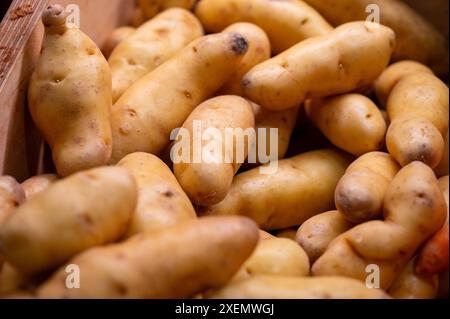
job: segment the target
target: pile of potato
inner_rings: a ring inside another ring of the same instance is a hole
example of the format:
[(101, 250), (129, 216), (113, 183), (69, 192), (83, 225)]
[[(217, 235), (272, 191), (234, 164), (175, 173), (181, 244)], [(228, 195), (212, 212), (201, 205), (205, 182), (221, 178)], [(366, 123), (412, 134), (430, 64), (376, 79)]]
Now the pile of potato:
[[(52, 151), (56, 173), (32, 177), (20, 184), (10, 176), (0, 177), (0, 295), (4, 297), (69, 298), (421, 298), (448, 297), (448, 165), (449, 91), (442, 79), (448, 75), (448, 49), (446, 39), (409, 7), (397, 0), (165, 0), (140, 0), (131, 26), (114, 29), (103, 52), (79, 29), (66, 26), (67, 13), (61, 5), (50, 5), (42, 15), (45, 33), (41, 56), (30, 80), (28, 99), (30, 113)], [(251, 128), (278, 128), (278, 170), (263, 175), (258, 164), (240, 162), (170, 163), (171, 132), (180, 126), (192, 133), (194, 121), (202, 121), (202, 129)], [(382, 25), (365, 21), (369, 3), (379, 5)], [(73, 287), (68, 281), (73, 266), (79, 270), (79, 286)], [(368, 284), (369, 275), (380, 277)]]

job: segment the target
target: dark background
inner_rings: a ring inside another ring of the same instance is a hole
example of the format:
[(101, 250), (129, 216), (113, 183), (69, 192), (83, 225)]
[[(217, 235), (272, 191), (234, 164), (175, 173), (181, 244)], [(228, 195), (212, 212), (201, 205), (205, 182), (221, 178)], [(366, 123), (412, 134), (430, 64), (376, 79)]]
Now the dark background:
[(3, 17), (12, 1), (13, 0), (2, 0), (0, 3), (0, 22)]

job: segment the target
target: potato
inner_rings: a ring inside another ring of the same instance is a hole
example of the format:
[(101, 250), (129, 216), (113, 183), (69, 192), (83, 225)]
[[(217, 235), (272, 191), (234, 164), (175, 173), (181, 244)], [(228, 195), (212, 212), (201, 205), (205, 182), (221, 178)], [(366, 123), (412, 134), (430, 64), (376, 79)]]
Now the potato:
[(449, 91), (447, 86), (438, 78), (432, 74), (422, 72), (403, 77), (392, 90), (387, 103), (387, 109), (391, 124), (389, 127), (386, 138), (386, 143), (390, 154), (403, 166), (413, 161), (417, 160), (422, 161), (433, 168), (437, 166), (442, 158), (444, 150), (444, 143), (443, 136), (448, 133), (449, 123)]
[(44, 174), (40, 175), (34, 176), (24, 181), (21, 185), (25, 193), (26, 197), (27, 201), (28, 200), (44, 190), (49, 186), (59, 179), (57, 175), (55, 174)]
[(0, 224), (1, 226), (7, 219), (13, 213), (15, 208), (24, 202), (26, 198), (24, 191), (20, 184), (11, 176), (0, 176)]
[(339, 211), (351, 222), (358, 223), (381, 217), (383, 208), (383, 203), (387, 189), (390, 184), (400, 169), (400, 167), (396, 162), (389, 154), (381, 152), (370, 152), (360, 157), (356, 160), (347, 168), (346, 172), (337, 185), (335, 192), (335, 204)]
[(419, 246), (434, 233), (441, 228), (445, 220), (446, 210), (445, 201), (434, 173), (429, 167), (421, 162), (416, 161), (402, 168), (388, 187), (384, 202), (384, 220), (371, 221), (358, 225), (341, 235), (331, 242), (326, 251), (312, 266), (312, 273), (317, 276), (344, 276), (366, 281), (370, 274), (377, 276), (374, 271), (365, 272), (368, 265), (378, 265), (380, 285), (381, 289), (388, 289), (400, 274)]
[(222, 31), (226, 33), (238, 33), (245, 37), (249, 44), (248, 50), (235, 72), (219, 91), (219, 95), (230, 95), (228, 94), (244, 96), (241, 86), (241, 82), (243, 77), (251, 68), (260, 63), (267, 60), (271, 57), (271, 45), (266, 33), (259, 27), (251, 23), (234, 23)]
[(203, 29), (196, 17), (188, 11), (180, 8), (172, 8), (158, 15), (138, 28), (134, 33), (129, 36), (116, 47), (112, 52), (108, 61), (111, 68), (113, 102), (116, 102), (126, 90), (144, 76), (169, 59), (194, 40), (203, 36)]
[(388, 299), (389, 297), (386, 293), (381, 290), (368, 288), (363, 284), (356, 280), (342, 277), (327, 277), (303, 278), (288, 276), (255, 276), (246, 280), (233, 282), (208, 297), (212, 299)]
[[(186, 131), (180, 133), (177, 138), (186, 138), (183, 133), (188, 132), (190, 155), (185, 159), (181, 158), (182, 154), (176, 151), (177, 145), (173, 149), (173, 156), (179, 157), (180, 162), (174, 161), (174, 173), (180, 184), (191, 200), (196, 205), (208, 206), (216, 204), (222, 201), (229, 191), (234, 175), (247, 157), (248, 147), (253, 141), (249, 138), (242, 138), (241, 143), (236, 142), (241, 138), (237, 135), (237, 129), (244, 133), (249, 129), (254, 131), (255, 121), (253, 111), (249, 102), (243, 98), (237, 96), (230, 95), (216, 97), (206, 101), (197, 107), (190, 115), (184, 123), (181, 129)], [(198, 133), (203, 135), (201, 141), (195, 141), (196, 125), (201, 125)], [(195, 158), (196, 144), (200, 144), (202, 148), (199, 152), (200, 157), (198, 163)], [(227, 129), (233, 129), (231, 137), (232, 144), (227, 144)], [(212, 129), (216, 129), (218, 135), (207, 132)], [(214, 144), (216, 149), (208, 149)], [(243, 150), (239, 147), (242, 142)]]
[(148, 20), (145, 16), (143, 11), (140, 7), (136, 7), (133, 11), (131, 22), (132, 27), (137, 28), (139, 27)]
[(142, 11), (147, 19), (153, 18), (157, 14), (169, 8), (176, 7), (187, 9), (192, 9), (197, 0), (138, 0), (139, 7)]
[(276, 238), (275, 236), (263, 230), (259, 230), (259, 234), (260, 240), (272, 239)]
[(8, 263), (5, 263), (2, 268), (0, 275), (0, 296), (2, 299), (6, 295), (19, 291), (28, 292), (32, 292), (43, 280), (39, 277), (31, 277), (23, 274), (18, 271), (12, 266)]
[(125, 231), (136, 204), (136, 188), (134, 179), (124, 168), (112, 167), (102, 167), (78, 173), (55, 183), (16, 209), (14, 213), (0, 228), (0, 254), (19, 271), (25, 274), (36, 274), (56, 267), (74, 255), (90, 247), (119, 239)]
[(158, 154), (169, 144), (171, 131), (176, 128), (180, 127), (195, 107), (212, 96), (232, 75), (238, 67), (248, 48), (248, 41), (240, 35), (235, 33), (223, 33), (201, 37), (182, 50), (174, 57), (142, 78), (128, 89), (113, 106), (112, 112), (113, 148), (112, 163), (116, 163), (127, 154), (138, 151)]
[(324, 99), (313, 99), (306, 102), (305, 108), (309, 117), (326, 137), (337, 147), (354, 155), (359, 156), (368, 152), (379, 150), (384, 144), (384, 140), (387, 128), (386, 123), (380, 111), (374, 103), (368, 98), (359, 94), (346, 94)]
[(377, 5), (379, 9), (381, 24), (393, 29), (397, 38), (397, 43), (393, 57), (394, 61), (405, 60), (415, 60), (428, 65), (436, 72), (441, 75), (448, 74), (448, 45), (447, 41), (436, 29), (417, 13), (401, 1), (395, 0), (304, 0), (315, 8), (330, 22), (335, 26), (352, 21), (366, 20), (370, 14), (367, 10), (369, 5)]
[(170, 169), (157, 157), (151, 154), (143, 153), (133, 153), (124, 157), (117, 165), (126, 168), (134, 177), (137, 183), (138, 189), (138, 199), (136, 209), (127, 230), (125, 237), (129, 237), (133, 235), (146, 231), (153, 231), (192, 219), (196, 219), (196, 213), (189, 199), (184, 192)]
[(255, 24), (264, 30), (267, 34), (272, 45), (272, 53), (277, 54), (308, 38), (329, 33), (333, 29), (326, 20), (321, 17), (317, 12), (304, 2), (299, 0), (286, 0), (282, 1), (262, 0), (201, 0), (197, 6), (195, 12), (205, 28), (209, 32), (219, 32), (231, 24), (238, 22), (249, 22)]
[(308, 256), (311, 263), (314, 263), (326, 250), (330, 242), (343, 233), (352, 228), (354, 224), (348, 221), (343, 214), (335, 210), (322, 213), (312, 217), (304, 222), (298, 229), (295, 239), (297, 242), (304, 250)]
[(441, 177), (449, 174), (449, 132), (448, 130), (444, 140), (445, 145), (444, 146), (444, 152), (441, 160), (434, 170), (437, 177)]
[(287, 228), (273, 232), (277, 238), (285, 238), (293, 240), (295, 240), (296, 235), (297, 233), (298, 227), (294, 226), (294, 227)]
[(176, 225), (157, 232), (142, 233), (122, 243), (88, 250), (74, 258), (71, 262), (80, 266), (80, 289), (67, 289), (65, 283), (67, 274), (63, 267), (38, 289), (37, 296), (43, 298), (189, 298), (209, 288), (216, 288), (226, 284), (253, 251), (258, 241), (258, 229), (252, 221), (241, 217), (226, 217), (222, 218), (205, 218)]
[(447, 223), (449, 220), (449, 175), (439, 178), (438, 183), (439, 181), (439, 186), (444, 196), (447, 206)]
[(110, 158), (112, 145), (110, 121), (111, 93), (111, 76), (109, 67), (107, 62), (92, 40), (77, 28), (67, 28), (65, 21), (68, 14), (61, 5), (51, 5), (44, 11), (42, 19), (45, 27), (45, 35), (41, 55), (31, 77), (28, 94), (29, 108), (33, 119), (52, 149), (53, 160), (59, 175), (63, 177), (79, 171), (107, 164)]
[(223, 201), (216, 205), (200, 209), (199, 213), (209, 215), (244, 215), (254, 219), (263, 230), (273, 230), (286, 228), (298, 225), (315, 215), (319, 213), (333, 208), (333, 194), (337, 183), (343, 174), (350, 161), (346, 155), (334, 150), (326, 149), (306, 153), (287, 159), (282, 160), (277, 163), (278, 167), (274, 167), (275, 171), (270, 174), (261, 174), (259, 167), (235, 176), (230, 191)]
[(113, 30), (107, 39), (102, 51), (107, 58), (111, 55), (112, 51), (122, 42), (131, 36), (136, 30), (136, 28), (128, 26), (123, 26), (117, 28)]
[(353, 22), (341, 26), (328, 34), (303, 41), (275, 57), (252, 68), (243, 78), (242, 85), (246, 96), (256, 103), (269, 110), (285, 110), (299, 105), (309, 98), (318, 98), (350, 92), (370, 84), (380, 75), (389, 62), (395, 42), (395, 36), (392, 30), (383, 26), (361, 22)]

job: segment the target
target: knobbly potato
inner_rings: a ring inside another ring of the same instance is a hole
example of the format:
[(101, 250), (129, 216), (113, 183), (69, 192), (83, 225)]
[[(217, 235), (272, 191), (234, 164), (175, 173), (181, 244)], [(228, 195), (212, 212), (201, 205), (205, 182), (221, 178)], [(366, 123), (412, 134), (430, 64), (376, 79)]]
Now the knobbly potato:
[(330, 242), (343, 233), (352, 228), (354, 224), (348, 221), (343, 214), (336, 210), (319, 214), (310, 218), (301, 225), (297, 232), (295, 240), (304, 250), (307, 254), (311, 263), (314, 263), (326, 250)]
[(130, 37), (136, 30), (136, 28), (129, 26), (123, 26), (117, 28), (113, 30), (109, 36), (106, 41), (106, 43), (103, 48), (103, 52), (106, 58), (107, 57), (108, 58), (111, 54), (114, 49), (122, 42), (126, 39)]
[(383, 204), (387, 188), (394, 178), (400, 169), (400, 167), (397, 163), (389, 154), (381, 152), (370, 152), (360, 157), (356, 160), (347, 168), (346, 172), (337, 185), (335, 192), (335, 204), (339, 211), (350, 221), (355, 223), (359, 223), (382, 216)]
[(219, 32), (231, 24), (238, 22), (249, 22), (257, 25), (266, 32), (272, 45), (272, 50), (275, 55), (308, 38), (329, 33), (333, 29), (328, 22), (324, 19), (312, 8), (301, 0), (286, 0), (282, 1), (262, 0), (201, 0), (197, 6), (195, 12), (205, 28), (209, 32)]
[[(350, 161), (348, 156), (335, 150), (325, 149), (306, 153), (277, 162), (278, 167), (272, 167), (276, 170), (267, 174), (262, 174), (259, 167), (235, 176), (230, 191), (223, 201), (216, 205), (200, 209), (200, 214), (213, 215), (244, 215), (254, 219), (263, 230), (273, 230), (286, 228), (298, 225), (315, 215), (333, 208), (334, 190), (338, 181), (342, 176)], [(261, 168), (268, 168), (267, 164)]]
[(222, 218), (205, 218), (180, 224), (155, 232), (140, 234), (122, 243), (88, 250), (74, 258), (71, 263), (79, 265), (80, 271), (80, 289), (67, 289), (65, 283), (67, 274), (63, 267), (38, 289), (37, 296), (43, 298), (189, 298), (209, 288), (219, 288), (230, 280), (250, 255), (258, 242), (258, 229), (251, 220), (240, 217), (226, 217)]
[(0, 225), (2, 225), (7, 219), (13, 213), (14, 209), (24, 202), (26, 198), (24, 191), (20, 184), (11, 176), (0, 176)]
[(142, 11), (144, 15), (147, 19), (151, 19), (158, 13), (170, 8), (175, 7), (183, 8), (188, 10), (193, 8), (193, 7), (197, 0), (138, 0), (139, 7)]
[(19, 271), (25, 274), (36, 274), (56, 267), (74, 255), (90, 247), (119, 239), (125, 231), (136, 204), (136, 188), (134, 179), (124, 168), (112, 167), (102, 167), (78, 173), (63, 180), (56, 182), (45, 190), (20, 206), (15, 211), (4, 223), (0, 229), (0, 254)]
[(49, 186), (59, 179), (57, 175), (55, 174), (41, 174), (43, 175), (34, 176), (24, 181), (21, 185), (25, 193), (26, 197), (27, 201), (28, 200), (44, 190)]
[[(184, 133), (189, 132), (189, 157), (179, 162), (174, 162), (174, 173), (180, 184), (191, 200), (196, 205), (208, 206), (216, 204), (223, 200), (229, 191), (234, 175), (247, 157), (248, 147), (253, 141), (250, 137), (241, 139), (241, 143), (237, 142), (240, 138), (236, 130), (238, 129), (242, 132), (249, 130), (254, 130), (255, 122), (253, 111), (249, 102), (243, 98), (237, 96), (230, 95), (216, 97), (206, 101), (197, 107), (190, 115), (184, 123), (181, 129), (187, 130), (176, 137), (186, 138)], [(201, 125), (198, 132), (204, 136), (201, 141), (195, 141), (196, 124)], [(195, 159), (196, 149), (194, 149), (197, 143), (203, 148), (199, 152), (200, 157), (198, 163)], [(234, 129), (230, 138), (231, 144), (227, 144), (226, 130)], [(176, 144), (173, 149), (175, 157), (184, 156), (175, 150)], [(212, 129), (216, 129), (218, 135), (208, 132)], [(216, 149), (209, 148), (213, 143)]]
[(444, 153), (441, 160), (437, 166), (434, 170), (435, 172), (437, 177), (441, 177), (449, 174), (449, 133), (448, 130), (444, 140), (445, 143), (444, 148)]
[(225, 83), (238, 67), (248, 48), (248, 41), (240, 35), (235, 33), (221, 33), (200, 38), (193, 42), (174, 57), (145, 76), (129, 88), (113, 106), (112, 112), (113, 148), (113, 153), (111, 162), (116, 163), (127, 154), (138, 151), (158, 154), (169, 144), (171, 131), (176, 128), (180, 127), (195, 107), (210, 97)]
[(379, 9), (380, 23), (394, 30), (397, 38), (397, 43), (393, 57), (394, 61), (406, 60), (410, 59), (415, 60), (430, 66), (436, 72), (441, 75), (448, 75), (448, 42), (433, 26), (402, 1), (394, 0), (304, 0), (315, 8), (331, 23), (335, 26), (352, 21), (366, 20), (372, 12), (366, 10), (373, 10), (368, 5), (376, 5)]
[(196, 218), (196, 213), (189, 199), (183, 191), (171, 170), (157, 157), (151, 154), (143, 153), (133, 153), (124, 157), (117, 165), (126, 168), (134, 177), (137, 183), (138, 191), (138, 199), (136, 208), (126, 233), (126, 237), (146, 231), (153, 231), (185, 221)]
[(186, 10), (177, 8), (172, 8), (158, 15), (138, 28), (134, 33), (129, 36), (116, 47), (112, 52), (108, 61), (111, 68), (113, 102), (117, 101), (124, 92), (141, 78), (169, 59), (194, 40), (203, 36), (203, 29), (199, 22), (193, 14)]
[(381, 289), (389, 289), (418, 248), (432, 235), (442, 227), (446, 217), (446, 204), (437, 180), (432, 170), (426, 165), (421, 162), (416, 161), (402, 168), (388, 187), (384, 202), (384, 220), (371, 221), (358, 225), (341, 235), (331, 242), (326, 251), (312, 266), (312, 273), (317, 276), (344, 276), (366, 281), (368, 274), (366, 270), (368, 265), (375, 265), (379, 267)]
[(246, 96), (256, 103), (269, 110), (283, 110), (298, 106), (308, 98), (318, 98), (350, 92), (370, 84), (379, 76), (388, 64), (395, 42), (394, 32), (389, 28), (375, 24), (360, 22), (354, 22), (343, 25), (326, 35), (316, 37), (303, 41), (275, 57), (252, 68), (243, 78), (242, 85)]
[(53, 160), (59, 175), (63, 177), (79, 171), (106, 164), (110, 160), (112, 146), (110, 121), (111, 95), (111, 76), (108, 64), (102, 54), (93, 41), (77, 28), (68, 28), (66, 24), (66, 18), (68, 14), (61, 5), (51, 5), (44, 11), (42, 19), (45, 27), (45, 33), (41, 56), (31, 77), (28, 95), (29, 108), (33, 119), (52, 149)]
[(386, 137), (386, 143), (390, 154), (403, 166), (413, 161), (417, 160), (422, 161), (433, 168), (437, 166), (443, 157), (444, 149), (444, 143), (443, 136), (448, 133), (449, 121), (449, 91), (447, 86), (438, 78), (432, 74), (423, 72), (409, 75), (402, 78), (392, 90), (387, 103), (387, 109), (389, 117), (391, 121)]
[(362, 283), (356, 280), (342, 277), (317, 277), (313, 278), (309, 277), (269, 276), (253, 276), (246, 280), (232, 282), (208, 297), (212, 299), (388, 299), (389, 297), (386, 293), (381, 290), (368, 288)]
[(307, 101), (305, 108), (309, 117), (326, 137), (337, 147), (354, 155), (359, 156), (368, 152), (379, 150), (384, 145), (384, 141), (387, 128), (386, 123), (380, 111), (374, 103), (368, 98), (359, 94), (347, 94), (324, 99), (314, 99)]

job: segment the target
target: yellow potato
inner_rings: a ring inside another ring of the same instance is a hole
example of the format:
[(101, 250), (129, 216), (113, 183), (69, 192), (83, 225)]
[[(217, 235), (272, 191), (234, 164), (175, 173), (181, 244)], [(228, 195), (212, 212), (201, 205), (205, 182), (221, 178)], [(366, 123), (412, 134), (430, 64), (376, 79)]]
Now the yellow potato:
[(13, 177), (9, 176), (0, 176), (0, 224), (1, 226), (7, 219), (13, 213), (15, 208), (24, 202), (26, 198), (24, 190), (21, 186)]
[(449, 174), (449, 132), (448, 130), (444, 140), (445, 143), (444, 148), (444, 152), (441, 160), (437, 166), (434, 170), (436, 174), (437, 177), (441, 177)]
[(111, 55), (112, 51), (122, 42), (126, 39), (130, 37), (136, 30), (136, 28), (128, 26), (123, 26), (117, 28), (113, 30), (107, 39), (102, 51), (107, 58)]
[(173, 56), (194, 40), (203, 36), (203, 29), (196, 17), (188, 11), (180, 8), (172, 8), (158, 15), (138, 28), (135, 32), (119, 44), (112, 52), (108, 61), (111, 68), (113, 102), (116, 102), (126, 90), (140, 79)]
[(246, 280), (233, 282), (209, 296), (208, 297), (212, 299), (388, 299), (389, 297), (386, 293), (381, 290), (368, 288), (363, 284), (356, 280), (342, 277), (317, 277), (313, 278), (305, 277), (301, 278), (297, 277), (281, 276), (255, 276)]
[(325, 19), (312, 8), (301, 0), (286, 0), (282, 1), (264, 0), (201, 0), (197, 6), (195, 12), (205, 28), (209, 32), (219, 32), (228, 26), (237, 22), (249, 22), (255, 24), (264, 30), (267, 34), (272, 45), (272, 49), (273, 53), (277, 54), (308, 38), (329, 33), (333, 29)]
[(391, 155), (403, 166), (413, 161), (420, 160), (433, 168), (437, 166), (442, 158), (444, 150), (444, 143), (443, 136), (448, 133), (449, 123), (449, 91), (447, 86), (438, 78), (432, 74), (423, 72), (409, 75), (402, 78), (392, 90), (387, 103), (387, 109), (391, 124), (387, 132), (386, 141), (387, 147)]
[(26, 197), (27, 201), (28, 200), (44, 190), (49, 186), (59, 179), (57, 175), (55, 174), (41, 174), (43, 175), (34, 176), (24, 181), (21, 185), (25, 193)]
[(333, 208), (334, 190), (338, 181), (342, 176), (350, 161), (349, 156), (334, 150), (329, 149), (309, 152), (287, 159), (279, 161), (275, 171), (268, 174), (262, 174), (259, 167), (235, 176), (230, 191), (225, 199), (217, 205), (200, 209), (200, 213), (210, 215), (244, 215), (254, 219), (263, 230), (273, 230), (286, 228), (298, 225), (315, 215)]
[(303, 223), (298, 230), (295, 239), (307, 254), (311, 263), (314, 263), (326, 250), (330, 242), (343, 233), (352, 228), (354, 224), (348, 221), (343, 214), (335, 210), (322, 213), (312, 217)]
[(444, 75), (448, 73), (448, 42), (432, 25), (402, 1), (394, 0), (304, 0), (315, 8), (331, 23), (335, 26), (352, 21), (365, 20), (371, 15), (371, 9), (368, 5), (376, 5), (379, 9), (380, 23), (394, 30), (397, 38), (397, 43), (393, 57), (395, 61), (412, 59), (428, 65), (437, 73)]
[(175, 177), (169, 168), (157, 157), (151, 154), (143, 153), (132, 153), (123, 158), (117, 165), (125, 168), (132, 174), (136, 181), (138, 189), (138, 199), (136, 208), (130, 222), (125, 236), (129, 237), (132, 235), (146, 231), (153, 231), (192, 219), (196, 219), (196, 213), (189, 199), (183, 191)]
[(112, 167), (102, 167), (78, 173), (55, 183), (19, 207), (15, 211), (0, 228), (0, 254), (19, 271), (25, 274), (36, 274), (56, 267), (74, 255), (90, 247), (119, 239), (125, 231), (135, 207), (137, 192), (134, 179), (124, 168)]
[(324, 99), (313, 99), (306, 102), (305, 108), (308, 116), (328, 139), (337, 147), (354, 155), (359, 156), (368, 152), (379, 150), (384, 144), (384, 140), (387, 128), (386, 123), (380, 111), (374, 103), (368, 97), (358, 94), (346, 94), (338, 96)]
[(312, 273), (317, 276), (344, 276), (366, 281), (372, 273), (376, 278), (376, 273), (372, 270), (367, 271), (367, 267), (371, 265), (377, 266), (379, 270), (379, 284), (382, 289), (389, 289), (401, 273), (418, 248), (432, 235), (442, 227), (446, 217), (446, 204), (437, 180), (432, 170), (426, 165), (421, 162), (414, 162), (401, 169), (387, 189), (384, 204), (384, 220), (371, 221), (358, 225), (341, 235), (331, 242), (326, 251), (312, 266)]
[(285, 110), (299, 105), (309, 98), (317, 98), (350, 92), (370, 84), (380, 75), (389, 62), (395, 42), (395, 36), (392, 30), (386, 27), (363, 22), (354, 22), (343, 25), (326, 35), (316, 37), (303, 41), (275, 57), (252, 68), (243, 78), (242, 85), (246, 96), (256, 103), (269, 110)]
[(128, 89), (113, 106), (112, 113), (113, 149), (112, 162), (116, 163), (127, 154), (138, 151), (159, 154), (169, 144), (171, 131), (176, 128), (180, 127), (195, 107), (212, 96), (228, 79), (235, 72), (246, 52), (248, 47), (247, 40), (239, 34), (231, 33), (222, 33), (203, 37), (194, 41), (175, 56), (142, 78)]
[(192, 9), (197, 0), (138, 0), (139, 7), (142, 11), (144, 15), (147, 19), (153, 18), (157, 14), (169, 8), (176, 7), (187, 9)]
[(381, 217), (386, 190), (400, 169), (400, 167), (389, 154), (381, 152), (370, 152), (358, 158), (347, 168), (346, 172), (337, 185), (335, 192), (335, 204), (339, 211), (351, 222), (358, 223)]
[(68, 14), (61, 5), (51, 5), (44, 11), (42, 19), (45, 27), (45, 35), (41, 54), (36, 67), (31, 77), (28, 95), (29, 108), (33, 119), (52, 149), (53, 160), (60, 176), (66, 176), (79, 171), (106, 164), (110, 160), (112, 146), (110, 120), (111, 94), (111, 76), (108, 64), (102, 54), (93, 41), (77, 28), (67, 28), (65, 21)]
[(65, 283), (67, 274), (63, 267), (38, 289), (38, 297), (45, 298), (189, 298), (207, 289), (220, 287), (230, 280), (253, 251), (258, 241), (258, 230), (255, 224), (246, 218), (230, 217), (226, 218), (205, 218), (180, 224), (155, 232), (140, 234), (122, 243), (88, 250), (74, 258), (70, 263), (80, 265), (80, 289), (67, 289)]
[[(190, 115), (184, 123), (181, 129), (188, 133), (190, 154), (184, 161), (174, 163), (174, 173), (180, 184), (191, 200), (195, 205), (208, 206), (216, 204), (223, 200), (229, 191), (234, 175), (247, 157), (248, 147), (253, 141), (249, 138), (243, 138), (242, 144), (237, 142), (239, 138), (236, 129), (245, 132), (249, 129), (254, 131), (255, 121), (253, 111), (249, 102), (243, 98), (237, 96), (230, 95), (216, 97), (206, 101), (197, 107)], [(201, 125), (199, 131), (204, 137), (197, 143), (195, 137), (196, 125)], [(227, 144), (226, 129), (234, 129), (231, 137), (232, 144)], [(196, 143), (203, 147), (199, 152), (199, 162), (195, 161)], [(175, 157), (182, 156), (176, 149), (176, 144), (173, 149)], [(216, 129), (218, 135), (207, 132), (212, 129)], [(215, 144), (216, 148), (209, 151), (208, 146)], [(185, 138), (184, 134), (180, 134), (176, 137)], [(240, 149), (239, 144), (244, 148)]]

